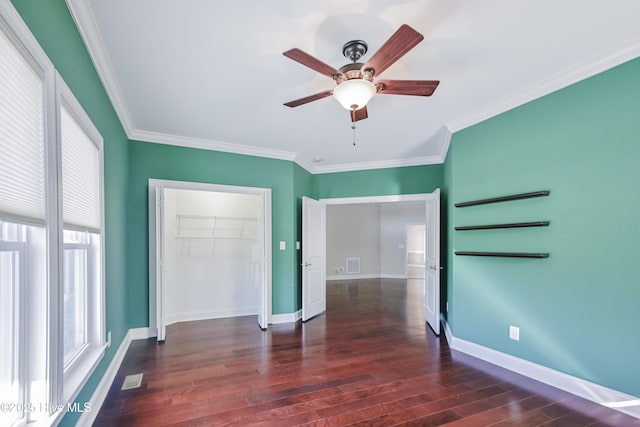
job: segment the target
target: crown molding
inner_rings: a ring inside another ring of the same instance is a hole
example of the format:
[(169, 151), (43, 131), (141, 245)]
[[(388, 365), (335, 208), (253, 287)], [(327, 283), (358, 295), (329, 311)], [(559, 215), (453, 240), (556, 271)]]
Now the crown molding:
[(448, 151), (452, 138), (452, 133), (450, 129), (445, 125), (443, 125), (440, 131), (439, 136), (439, 145), (440, 151), (438, 155), (439, 159), (440, 159), (439, 163), (443, 163), (445, 162)]
[(244, 155), (261, 157), (291, 161), (295, 160), (297, 154), (292, 152), (276, 150), (219, 141), (173, 135), (146, 131), (134, 130), (129, 138), (133, 140), (192, 148), (232, 153)]
[(546, 80), (492, 103), (486, 105), (480, 109), (463, 117), (456, 118), (446, 123), (446, 127), (452, 132), (456, 132), (481, 122), (556, 91), (610, 69), (640, 56), (640, 40), (634, 40), (627, 47), (603, 56), (597, 57), (580, 65), (556, 74), (553, 78)]
[(314, 166), (308, 162), (301, 160), (299, 154), (294, 161), (295, 163), (306, 171), (311, 174), (314, 174)]
[(439, 150), (438, 154), (431, 156), (418, 157), (406, 159), (398, 159), (378, 161), (356, 163), (322, 166), (314, 166), (307, 164), (303, 164), (300, 160), (296, 160), (297, 163), (311, 173), (316, 174), (354, 171), (376, 169), (399, 167), (416, 166), (439, 164), (444, 163), (452, 137), (452, 132), (447, 126), (443, 126), (436, 136), (433, 138), (433, 142), (438, 144)]
[(363, 170), (378, 169), (399, 167), (416, 166), (436, 164), (442, 163), (441, 156), (437, 155), (435, 156), (429, 156), (406, 159), (400, 159), (377, 161), (356, 163), (333, 165), (314, 167), (312, 173), (315, 174), (341, 172), (345, 172)]
[(108, 57), (105, 53), (106, 49), (92, 8), (89, 1), (77, 0), (66, 0), (66, 3), (81, 36), (88, 51), (97, 73), (103, 85), (121, 123), (129, 139), (136, 126), (133, 122), (117, 79), (114, 70)]
[(441, 138), (441, 151), (438, 155), (414, 158), (343, 164), (314, 167), (308, 163), (301, 160), (297, 153), (263, 148), (219, 141), (165, 134), (146, 131), (134, 130), (129, 137), (131, 140), (200, 149), (283, 160), (294, 162), (311, 174), (342, 172), (399, 167), (428, 165), (443, 163), (452, 134), (447, 130)]

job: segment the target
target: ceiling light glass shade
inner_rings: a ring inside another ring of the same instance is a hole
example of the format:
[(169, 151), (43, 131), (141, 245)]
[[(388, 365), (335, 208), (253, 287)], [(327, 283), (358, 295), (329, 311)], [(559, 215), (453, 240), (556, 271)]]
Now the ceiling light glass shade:
[(333, 91), (333, 96), (346, 110), (356, 110), (364, 107), (376, 93), (376, 87), (372, 82), (362, 79), (351, 79), (339, 84)]

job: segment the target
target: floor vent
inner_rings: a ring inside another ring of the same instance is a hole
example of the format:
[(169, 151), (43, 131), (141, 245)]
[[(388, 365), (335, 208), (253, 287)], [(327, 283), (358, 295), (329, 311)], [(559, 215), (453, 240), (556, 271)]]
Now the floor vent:
[(130, 375), (126, 376), (124, 380), (122, 385), (121, 390), (126, 390), (138, 388), (141, 386), (143, 376), (142, 372), (138, 374)]
[(346, 273), (360, 273), (360, 258), (358, 257), (356, 258), (346, 258)]

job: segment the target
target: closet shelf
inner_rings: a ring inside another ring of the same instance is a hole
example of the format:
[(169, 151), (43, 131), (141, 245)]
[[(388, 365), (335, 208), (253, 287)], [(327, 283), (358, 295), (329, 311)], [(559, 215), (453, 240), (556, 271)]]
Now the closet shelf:
[(460, 231), (471, 230), (478, 230), (495, 229), (514, 228), (533, 227), (537, 227), (548, 226), (550, 222), (548, 221), (535, 221), (531, 222), (508, 223), (500, 224), (483, 225), (463, 226), (458, 226), (454, 229)]
[(184, 241), (199, 240), (251, 240), (258, 239), (258, 218), (254, 217), (207, 216), (203, 215), (187, 215), (177, 214), (177, 232), (176, 239)]
[(544, 191), (537, 191), (505, 196), (477, 200), (465, 202), (456, 203), (454, 207), (464, 207), (485, 204), (501, 202), (515, 200), (538, 197), (548, 196), (551, 192), (546, 190)]

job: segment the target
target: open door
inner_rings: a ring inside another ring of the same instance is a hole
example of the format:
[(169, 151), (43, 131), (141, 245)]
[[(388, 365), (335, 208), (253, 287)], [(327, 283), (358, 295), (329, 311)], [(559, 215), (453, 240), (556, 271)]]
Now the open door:
[[(258, 305), (258, 325), (263, 330), (267, 329), (269, 320), (268, 316), (269, 308), (270, 295), (269, 291), (270, 287), (265, 285), (268, 280), (266, 276), (267, 272), (266, 263), (267, 265), (264, 242), (270, 242), (271, 238), (267, 236), (265, 221), (259, 221), (259, 234), (261, 237), (260, 241), (254, 244), (252, 252), (252, 263), (254, 270), (254, 284), (260, 294)], [(266, 213), (265, 204), (270, 205), (270, 200), (269, 195), (260, 199), (260, 209), (264, 216)], [(265, 203), (265, 197), (268, 198), (267, 203)]]
[(440, 190), (436, 189), (433, 193), (433, 197), (426, 201), (426, 234), (425, 263), (426, 267), (425, 272), (425, 315), (426, 321), (436, 335), (440, 335), (440, 226)]
[(306, 321), (315, 316), (326, 311), (326, 280), (325, 275), (326, 247), (325, 243), (326, 235), (326, 204), (303, 196), (302, 203), (303, 218), (302, 263), (303, 272), (302, 289), (302, 320)]
[(162, 223), (163, 219), (163, 188), (159, 186), (150, 185), (149, 186), (149, 255), (149, 330), (156, 335), (158, 341), (165, 341), (166, 327), (164, 322), (163, 309), (162, 285), (163, 263)]

